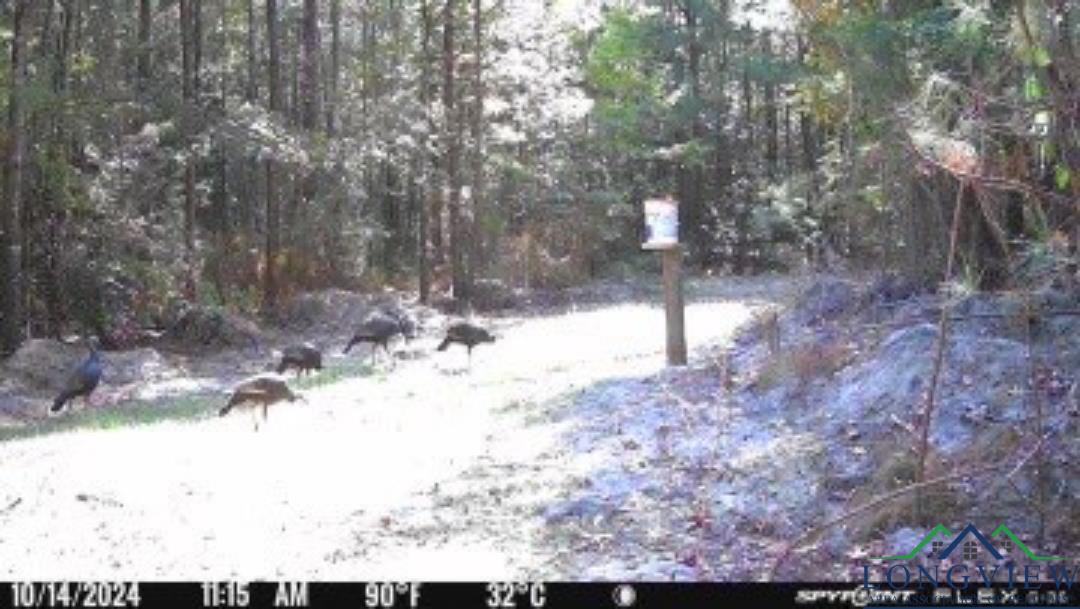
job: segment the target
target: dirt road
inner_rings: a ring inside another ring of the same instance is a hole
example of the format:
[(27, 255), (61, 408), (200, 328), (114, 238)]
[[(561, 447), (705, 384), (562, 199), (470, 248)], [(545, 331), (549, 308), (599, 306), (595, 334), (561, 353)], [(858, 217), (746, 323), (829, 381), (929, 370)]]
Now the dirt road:
[[(272, 408), (269, 424), (256, 434), (246, 414), (117, 430), (68, 432), (0, 444), (0, 579), (120, 578), (159, 579), (238, 578), (363, 579), (417, 579), (574, 578), (572, 552), (553, 537), (552, 521), (601, 463), (577, 430), (604, 428), (634, 415), (636, 397), (663, 368), (662, 314), (655, 305), (615, 304), (584, 312), (494, 321), (498, 343), (478, 347), (469, 371), (464, 351), (434, 352), (435, 333), (412, 345), (419, 357), (380, 365), (376, 374), (311, 389), (306, 402)], [(750, 317), (754, 306), (785, 291), (785, 286), (744, 286), (716, 283), (698, 285), (686, 318), (693, 348), (721, 342)]]

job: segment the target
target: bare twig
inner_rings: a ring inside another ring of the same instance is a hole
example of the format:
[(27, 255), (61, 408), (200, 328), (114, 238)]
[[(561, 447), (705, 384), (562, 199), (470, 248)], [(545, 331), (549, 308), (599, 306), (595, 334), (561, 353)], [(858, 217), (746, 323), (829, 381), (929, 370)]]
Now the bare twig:
[(123, 503), (111, 498), (98, 496), (96, 495), (85, 493), (76, 493), (76, 500), (84, 502), (94, 502), (112, 507), (123, 507)]
[[(1034, 352), (1033, 340), (1031, 324), (1025, 324), (1025, 334), (1031, 391), (1026, 396), (1029, 402), (1034, 402), (1036, 417), (1036, 433), (1040, 439), (1035, 452), (1035, 476), (1037, 508), (1039, 515), (1039, 527), (1036, 541), (1041, 545), (1044, 541), (1046, 520), (1045, 515), (1045, 495), (1042, 474), (1044, 467), (1043, 452), (1042, 448), (1043, 444), (1042, 438), (1044, 433), (1043, 406), (1038, 377), (1039, 369), (1038, 361)], [(1025, 293), (1024, 304), (1026, 315), (1031, 318), (1032, 307), (1030, 293)]]
[(785, 549), (776, 560), (771, 570), (773, 576), (784, 561), (789, 557), (792, 552), (807, 541), (816, 537), (826, 530), (899, 497), (928, 488), (957, 480), (979, 476), (1004, 468), (1008, 463), (1007, 459), (994, 464), (975, 469), (970, 471), (943, 476), (927, 481), (914, 483), (899, 489), (877, 496), (869, 501), (809, 530), (788, 544)]
[[(950, 317), (950, 304), (948, 300), (943, 304), (938, 329), (937, 344), (921, 429), (921, 435), (918, 452), (918, 460), (916, 472), (916, 482), (922, 483), (925, 479), (925, 468), (929, 445), (929, 437), (936, 401), (937, 390), (944, 361), (945, 348), (947, 343)], [(950, 243), (946, 265), (944, 280), (945, 285), (950, 281), (954, 265), (965, 191), (968, 185), (966, 180), (961, 180), (958, 187), (950, 237)], [(917, 520), (922, 518), (923, 503), (922, 493), (918, 491), (915, 502)]]
[[(982, 320), (987, 319), (1008, 319), (1015, 316), (1011, 313), (973, 313), (964, 315), (953, 315), (949, 317), (950, 323)], [(909, 319), (900, 321), (856, 324), (849, 324), (849, 327), (856, 327), (866, 329), (891, 328), (897, 328), (909, 326), (920, 321), (920, 319)], [(1059, 310), (1040, 312), (1036, 316), (1041, 318), (1060, 317), (1076, 317), (1080, 316), (1080, 310)]]
[(9, 512), (22, 503), (22, 498), (18, 497), (5, 507), (2, 509), (0, 509), (0, 515), (5, 514)]
[(1028, 463), (1041, 449), (1045, 438), (1042, 438), (1035, 447), (1023, 458), (1003, 477), (995, 481), (980, 494), (977, 504), (982, 504), (990, 494), (995, 493), (1002, 483), (1011, 482), (1015, 475), (1023, 469)]
[[(1014, 317), (1008, 313), (979, 313), (977, 314), (969, 314), (961, 316), (952, 316), (951, 321), (964, 321), (976, 319), (982, 319), (997, 318), (997, 319)], [(1065, 310), (1060, 310), (1032, 313), (1032, 318), (1047, 317), (1059, 317), (1080, 316), (1080, 309), (1069, 309)]]

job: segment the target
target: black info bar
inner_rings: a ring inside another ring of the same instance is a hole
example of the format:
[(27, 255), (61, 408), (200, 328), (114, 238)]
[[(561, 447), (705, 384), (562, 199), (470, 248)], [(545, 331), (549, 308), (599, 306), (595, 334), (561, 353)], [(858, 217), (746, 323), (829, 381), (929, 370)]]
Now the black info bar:
[(102, 581), (28, 581), (3, 583), (4, 594), (0, 594), (0, 609), (65, 608), (191, 607), (200, 608), (319, 608), (340, 607), (382, 609), (605, 609), (644, 608), (653, 609), (824, 607), (951, 607), (959, 606), (1054, 607), (1077, 607), (1077, 597), (1071, 591), (1049, 587), (1016, 589), (1000, 587), (961, 589), (914, 587), (902, 590), (871, 588), (845, 583), (681, 583), (635, 582), (586, 583), (554, 582), (386, 582), (218, 581), (192, 582)]

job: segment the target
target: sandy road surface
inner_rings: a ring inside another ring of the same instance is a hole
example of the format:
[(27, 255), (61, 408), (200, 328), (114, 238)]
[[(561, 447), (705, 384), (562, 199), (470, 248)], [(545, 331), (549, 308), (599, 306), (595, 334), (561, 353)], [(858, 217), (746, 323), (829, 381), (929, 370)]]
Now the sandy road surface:
[[(384, 579), (483, 579), (529, 577), (573, 577), (556, 546), (546, 541), (545, 508), (573, 494), (573, 479), (594, 467), (589, 450), (565, 440), (573, 425), (604, 423), (548, 414), (555, 408), (574, 408), (576, 396), (594, 384), (645, 378), (662, 370), (662, 313), (654, 305), (616, 304), (589, 311), (492, 322), (500, 341), (478, 348), (469, 372), (463, 349), (434, 354), (435, 335), (413, 344), (423, 356), (389, 365), (384, 361), (373, 376), (349, 379), (308, 391), (308, 403), (287, 404), (271, 410), (269, 425), (256, 434), (246, 413), (118, 430), (70, 432), (0, 444), (0, 579), (105, 578), (176, 579), (222, 578)], [(703, 285), (687, 311), (693, 347), (721, 341), (748, 319), (763, 293), (747, 289)], [(582, 416), (603, 417), (604, 410), (591, 403)], [(611, 411), (633, 407), (631, 391)]]

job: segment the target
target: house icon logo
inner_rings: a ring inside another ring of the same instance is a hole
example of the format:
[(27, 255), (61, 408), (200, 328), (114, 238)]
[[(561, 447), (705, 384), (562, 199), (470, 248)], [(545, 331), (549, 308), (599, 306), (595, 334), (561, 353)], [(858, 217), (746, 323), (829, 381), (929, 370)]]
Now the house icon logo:
[(875, 557), (871, 560), (900, 561), (912, 560), (922, 552), (929, 545), (928, 557), (937, 560), (945, 560), (955, 553), (965, 560), (979, 559), (980, 549), (996, 560), (1003, 560), (1016, 549), (1031, 561), (1065, 561), (1066, 557), (1037, 555), (1012, 532), (1005, 524), (1001, 524), (987, 537), (974, 525), (969, 523), (960, 532), (954, 535), (944, 524), (939, 524), (929, 531), (915, 547), (908, 554)]

